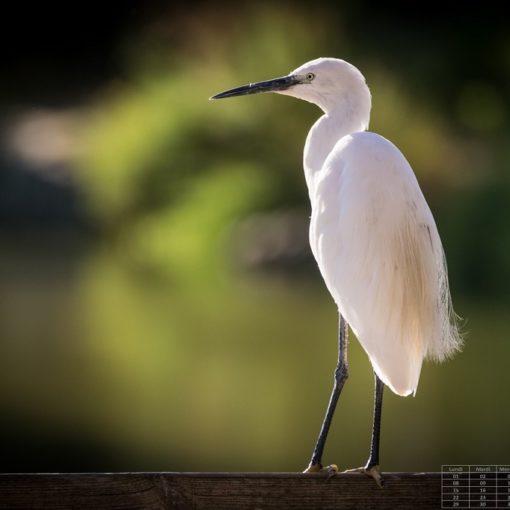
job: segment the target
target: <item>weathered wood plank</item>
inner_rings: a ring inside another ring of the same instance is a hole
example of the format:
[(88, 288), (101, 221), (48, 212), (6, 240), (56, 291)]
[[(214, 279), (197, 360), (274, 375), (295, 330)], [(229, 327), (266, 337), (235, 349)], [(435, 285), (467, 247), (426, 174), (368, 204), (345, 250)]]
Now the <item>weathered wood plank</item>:
[(108, 473), (100, 474), (0, 474), (0, 509), (12, 510), (25, 509), (43, 510), (100, 509), (108, 510), (149, 509), (215, 509), (228, 510), (249, 508), (254, 509), (304, 510), (309, 509), (374, 509), (381, 510), (414, 509), (436, 509), (441, 507), (441, 486), (439, 473), (385, 473), (385, 486), (382, 490), (369, 478), (359, 474), (338, 474), (328, 479), (321, 475), (307, 475), (292, 473)]

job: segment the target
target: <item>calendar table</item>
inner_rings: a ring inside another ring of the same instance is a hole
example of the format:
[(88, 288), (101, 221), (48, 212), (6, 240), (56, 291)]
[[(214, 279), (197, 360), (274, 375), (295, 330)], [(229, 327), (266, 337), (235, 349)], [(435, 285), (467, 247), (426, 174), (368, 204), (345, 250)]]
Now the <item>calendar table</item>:
[(442, 465), (442, 508), (467, 508), (471, 509), (478, 508), (510, 508), (510, 465)]

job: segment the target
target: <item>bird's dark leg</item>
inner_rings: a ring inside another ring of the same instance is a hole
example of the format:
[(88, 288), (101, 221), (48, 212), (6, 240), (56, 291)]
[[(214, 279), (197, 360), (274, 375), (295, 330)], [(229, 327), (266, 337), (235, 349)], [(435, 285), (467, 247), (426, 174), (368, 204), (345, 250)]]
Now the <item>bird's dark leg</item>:
[(380, 436), (381, 418), (384, 384), (374, 372), (375, 380), (374, 412), (373, 421), (372, 434), (370, 452), (369, 458), (365, 467), (366, 471), (379, 466), (379, 454)]
[(347, 470), (346, 472), (357, 473), (364, 473), (373, 478), (381, 488), (383, 485), (383, 479), (380, 471), (379, 460), (380, 431), (383, 394), (384, 384), (374, 372), (375, 380), (374, 411), (372, 432), (370, 452), (369, 458), (365, 466), (361, 468)]
[[(347, 345), (348, 326), (344, 318), (340, 314), (339, 329), (339, 337), (338, 360), (334, 376), (334, 384), (327, 410), (320, 432), (310, 463), (305, 472), (306, 473), (321, 471), (322, 467), (321, 461), (325, 444), (336, 406), (345, 382), (348, 378)], [(332, 466), (332, 470), (336, 472), (336, 466)]]

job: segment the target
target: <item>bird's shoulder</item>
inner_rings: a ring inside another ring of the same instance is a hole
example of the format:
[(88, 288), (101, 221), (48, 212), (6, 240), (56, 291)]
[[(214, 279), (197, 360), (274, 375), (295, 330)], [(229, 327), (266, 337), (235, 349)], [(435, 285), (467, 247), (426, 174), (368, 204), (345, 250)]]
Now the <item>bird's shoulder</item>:
[[(371, 132), (357, 132), (345, 136), (339, 140), (327, 158), (317, 177), (314, 189), (314, 196), (316, 200), (322, 199), (337, 203), (349, 204), (353, 196), (356, 208), (374, 211), (375, 215), (382, 213), (376, 209), (380, 206), (387, 211), (407, 211), (414, 204), (418, 204), (420, 210), (427, 214), (428, 208), (414, 173), (406, 159), (396, 146), (381, 135)], [(333, 194), (334, 200), (330, 198)]]
[(384, 174), (390, 179), (396, 178), (415, 181), (414, 173), (408, 161), (399, 149), (391, 141), (376, 133), (364, 131), (349, 134), (339, 139), (324, 162), (321, 172), (323, 176), (333, 173), (348, 173), (355, 172), (358, 179), (364, 175), (368, 177), (377, 174)]
[(352, 158), (357, 156), (362, 157), (373, 158), (380, 160), (393, 158), (399, 159), (404, 158), (401, 152), (391, 141), (379, 134), (367, 131), (363, 131), (349, 134), (343, 137), (336, 143), (330, 155), (341, 155), (348, 156)]

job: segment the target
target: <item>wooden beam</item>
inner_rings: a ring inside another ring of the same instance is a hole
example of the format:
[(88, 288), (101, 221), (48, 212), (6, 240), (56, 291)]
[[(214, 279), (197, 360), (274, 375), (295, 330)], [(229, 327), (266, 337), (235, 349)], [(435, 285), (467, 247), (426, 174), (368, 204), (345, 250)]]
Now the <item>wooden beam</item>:
[(441, 507), (441, 473), (384, 473), (385, 485), (381, 490), (372, 479), (360, 474), (337, 474), (328, 479), (324, 475), (316, 474), (305, 475), (296, 473), (163, 473), (54, 474), (0, 474), (0, 509), (49, 509), (53, 510), (92, 509), (110, 510), (147, 509), (218, 509), (225, 510), (249, 508), (254, 509), (304, 510), (309, 509), (371, 509), (384, 510), (413, 509), (437, 509)]

